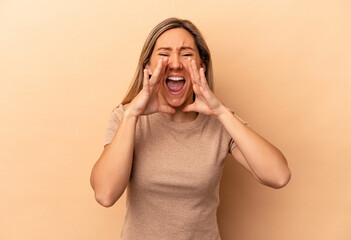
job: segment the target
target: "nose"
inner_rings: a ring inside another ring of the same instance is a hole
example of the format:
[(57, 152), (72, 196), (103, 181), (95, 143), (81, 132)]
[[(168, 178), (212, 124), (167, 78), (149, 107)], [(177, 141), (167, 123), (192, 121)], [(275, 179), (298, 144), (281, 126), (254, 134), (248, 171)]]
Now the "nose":
[(183, 66), (180, 60), (178, 55), (176, 54), (172, 54), (169, 58), (169, 65), (170, 69), (176, 69), (174, 70), (181, 69), (183, 68)]

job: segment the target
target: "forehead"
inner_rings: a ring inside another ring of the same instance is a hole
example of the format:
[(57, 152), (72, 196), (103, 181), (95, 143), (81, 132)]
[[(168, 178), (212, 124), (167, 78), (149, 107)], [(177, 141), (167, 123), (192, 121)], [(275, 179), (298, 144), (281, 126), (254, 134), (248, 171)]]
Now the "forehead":
[(171, 29), (164, 32), (157, 40), (155, 45), (155, 49), (157, 49), (160, 47), (168, 47), (174, 49), (179, 49), (183, 46), (193, 47), (195, 50), (195, 42), (193, 36), (186, 30), (182, 28), (174, 28), (176, 29)]

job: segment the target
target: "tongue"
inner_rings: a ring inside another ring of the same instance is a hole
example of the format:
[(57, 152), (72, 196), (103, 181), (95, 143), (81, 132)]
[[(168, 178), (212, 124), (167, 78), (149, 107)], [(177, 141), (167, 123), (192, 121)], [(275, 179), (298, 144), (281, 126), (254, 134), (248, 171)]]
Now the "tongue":
[(183, 87), (185, 83), (185, 80), (176, 81), (168, 80), (167, 79), (166, 83), (168, 87), (170, 90), (175, 92), (180, 91)]

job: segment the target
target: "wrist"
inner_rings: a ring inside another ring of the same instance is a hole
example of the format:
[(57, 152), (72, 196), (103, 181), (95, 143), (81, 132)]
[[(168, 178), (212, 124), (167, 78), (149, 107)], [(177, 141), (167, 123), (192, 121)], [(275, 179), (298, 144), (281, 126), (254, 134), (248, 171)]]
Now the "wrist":
[(229, 113), (230, 115), (231, 113), (230, 109), (225, 106), (222, 104), (216, 112), (215, 116), (220, 120), (221, 119), (226, 115)]
[(127, 120), (137, 120), (139, 116), (136, 115), (132, 113), (130, 108), (128, 106), (127, 108), (124, 112), (123, 114), (123, 118)]

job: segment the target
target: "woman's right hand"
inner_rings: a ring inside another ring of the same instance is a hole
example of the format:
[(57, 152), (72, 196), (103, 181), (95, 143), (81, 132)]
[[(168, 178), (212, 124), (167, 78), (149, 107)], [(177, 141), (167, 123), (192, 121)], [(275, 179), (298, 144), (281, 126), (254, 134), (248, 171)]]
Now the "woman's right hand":
[(149, 78), (149, 70), (145, 68), (144, 70), (143, 87), (136, 97), (131, 101), (125, 112), (128, 116), (138, 117), (141, 115), (146, 115), (151, 114), (157, 112), (171, 113), (171, 114), (175, 113), (175, 109), (169, 106), (160, 104), (158, 100), (158, 93), (160, 86), (163, 82), (164, 77), (168, 63), (168, 57), (161, 59), (159, 59), (158, 64), (155, 70), (150, 79)]

